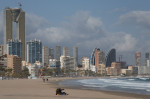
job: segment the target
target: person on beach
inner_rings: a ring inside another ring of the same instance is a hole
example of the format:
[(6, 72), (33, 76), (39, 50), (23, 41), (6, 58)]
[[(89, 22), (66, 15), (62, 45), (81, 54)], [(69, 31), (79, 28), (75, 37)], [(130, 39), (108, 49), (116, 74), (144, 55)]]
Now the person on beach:
[(45, 82), (45, 79), (43, 77), (43, 82)]
[(47, 81), (48, 83), (48, 79), (47, 77)]
[(57, 88), (56, 91), (56, 95), (69, 95), (65, 92), (63, 92), (61, 91), (65, 89)]

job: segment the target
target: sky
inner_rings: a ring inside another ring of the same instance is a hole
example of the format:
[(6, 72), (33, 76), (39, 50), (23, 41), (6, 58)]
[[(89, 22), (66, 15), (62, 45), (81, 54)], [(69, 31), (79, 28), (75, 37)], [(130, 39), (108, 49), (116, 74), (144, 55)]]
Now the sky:
[(15, 8), (19, 7), (18, 2), (22, 3), (22, 8), (26, 13), (26, 41), (32, 40), (36, 38), (37, 39), (41, 40), (44, 46), (47, 46), (55, 49), (56, 45), (59, 45), (63, 47), (65, 46), (69, 47), (70, 55), (72, 55), (72, 46), (78, 46), (79, 50), (79, 57), (85, 56), (90, 57), (91, 54), (94, 48), (99, 48), (104, 51), (107, 56), (108, 51), (115, 47), (117, 54), (117, 61), (119, 56), (123, 54), (122, 61), (126, 61), (128, 65), (135, 65), (135, 53), (139, 50), (142, 54), (142, 65), (144, 65), (144, 61), (145, 53), (150, 51), (150, 8), (149, 3), (150, 5), (150, 0), (0, 0), (0, 43), (3, 43), (3, 11), (6, 7)]

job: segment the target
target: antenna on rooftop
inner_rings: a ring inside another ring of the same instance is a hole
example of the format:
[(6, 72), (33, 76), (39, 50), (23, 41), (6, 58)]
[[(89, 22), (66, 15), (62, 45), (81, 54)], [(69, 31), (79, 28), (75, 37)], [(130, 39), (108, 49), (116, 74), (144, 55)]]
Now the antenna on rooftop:
[(22, 5), (19, 1), (18, 4), (20, 9), (22, 6)]

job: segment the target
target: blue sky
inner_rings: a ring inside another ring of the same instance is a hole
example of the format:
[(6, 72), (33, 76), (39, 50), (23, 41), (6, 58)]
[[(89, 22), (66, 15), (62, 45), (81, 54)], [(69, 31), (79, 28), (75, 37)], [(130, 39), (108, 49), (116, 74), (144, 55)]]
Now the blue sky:
[(142, 62), (144, 62), (144, 58), (145, 52), (150, 52), (150, 8), (149, 3), (150, 5), (150, 0), (0, 0), (0, 42), (3, 42), (3, 9), (8, 6), (11, 8), (18, 7), (18, 2), (22, 3), (22, 8), (26, 13), (26, 40), (28, 40), (36, 38), (42, 40), (43, 45), (50, 47), (55, 48), (56, 45), (67, 46), (70, 48), (70, 53), (72, 53), (72, 46), (79, 46), (79, 56), (87, 56), (89, 57), (92, 51), (95, 47), (99, 47), (100, 49), (104, 50), (106, 54), (112, 48), (116, 48), (117, 52), (117, 55), (123, 55), (123, 60), (129, 64), (134, 65), (135, 63), (134, 54), (137, 50), (142, 52)]

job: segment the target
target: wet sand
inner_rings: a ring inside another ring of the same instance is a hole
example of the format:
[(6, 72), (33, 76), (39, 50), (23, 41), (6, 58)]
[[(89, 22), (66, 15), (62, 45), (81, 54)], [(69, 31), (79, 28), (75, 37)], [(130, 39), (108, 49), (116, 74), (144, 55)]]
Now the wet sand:
[[(71, 78), (49, 78), (49, 81), (44, 83), (42, 80), (43, 79), (30, 80), (26, 79), (10, 80), (0, 80), (0, 99), (150, 99), (150, 95), (142, 95), (126, 93), (118, 92), (109, 92), (105, 91), (87, 90), (79, 88), (74, 89), (74, 88), (64, 86), (60, 85), (57, 85), (56, 82), (67, 79), (73, 79)], [(57, 87), (65, 88), (65, 92), (66, 92), (70, 95), (62, 96), (56, 96), (56, 94), (55, 92)]]

